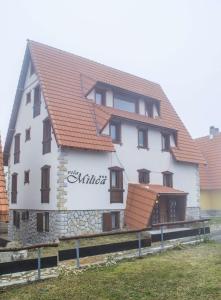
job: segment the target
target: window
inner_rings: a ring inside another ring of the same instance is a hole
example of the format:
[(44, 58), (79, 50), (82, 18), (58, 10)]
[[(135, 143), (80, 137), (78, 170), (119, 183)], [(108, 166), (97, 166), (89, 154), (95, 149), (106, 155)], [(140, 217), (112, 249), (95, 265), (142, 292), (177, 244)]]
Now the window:
[(14, 138), (14, 164), (15, 164), (20, 162), (20, 134), (16, 134)]
[(105, 105), (106, 100), (105, 97), (106, 99), (105, 95), (105, 91), (103, 90), (96, 89), (95, 92), (95, 100), (96, 104), (103, 105)]
[(136, 102), (132, 100), (128, 100), (128, 98), (127, 97), (119, 96), (115, 96), (114, 99), (114, 108), (115, 108), (129, 112), (135, 113), (136, 112), (138, 113), (138, 107), (139, 102), (138, 101)]
[(29, 220), (29, 211), (27, 210), (22, 212), (22, 218), (21, 216), (22, 221), (26, 221)]
[(30, 92), (26, 94), (26, 104), (31, 103), (31, 92)]
[(111, 122), (110, 125), (110, 135), (112, 139), (113, 143), (121, 143), (121, 124), (116, 122)]
[(146, 113), (145, 111), (146, 116), (151, 117), (149, 118), (153, 118), (153, 109), (154, 107), (152, 102), (146, 102)]
[(29, 171), (25, 171), (24, 174), (24, 184), (26, 184), (30, 183), (30, 171), (28, 170)]
[(124, 193), (123, 184), (123, 169), (119, 167), (114, 167), (110, 168), (110, 202), (113, 203), (123, 203), (123, 191)]
[(31, 140), (31, 128), (27, 128), (29, 129), (26, 129), (25, 134), (25, 142)]
[(33, 114), (33, 118), (38, 117), (36, 116), (40, 115), (41, 105), (41, 92), (39, 84), (36, 88), (35, 86), (34, 93), (34, 99)]
[(144, 129), (138, 129), (138, 148), (146, 148), (147, 150), (148, 146), (148, 131)]
[(120, 212), (111, 212), (107, 213), (103, 213), (103, 230), (104, 232), (114, 230), (116, 230), (120, 228)]
[(12, 204), (16, 204), (17, 202), (17, 177), (18, 177), (17, 173), (13, 173), (15, 174), (12, 174), (11, 191), (11, 202)]
[(37, 232), (49, 232), (49, 212), (45, 212), (43, 213), (37, 213)]
[(16, 228), (20, 228), (20, 213), (16, 211), (13, 211), (13, 224)]
[(49, 119), (50, 118), (48, 118), (44, 120), (43, 123), (43, 153), (44, 154), (51, 152), (51, 142), (52, 138), (51, 137), (51, 123)]
[(139, 183), (144, 184), (148, 184), (150, 181), (150, 171), (145, 169), (141, 169), (139, 170), (138, 171), (138, 175)]
[(173, 173), (172, 173), (168, 171), (162, 173), (163, 175), (163, 184), (164, 186), (173, 187)]
[(162, 151), (170, 151), (170, 134), (168, 133), (162, 133)]
[(31, 60), (30, 65), (30, 76), (34, 74), (35, 72), (34, 66)]
[(41, 203), (49, 203), (50, 189), (50, 166), (43, 166), (41, 170)]

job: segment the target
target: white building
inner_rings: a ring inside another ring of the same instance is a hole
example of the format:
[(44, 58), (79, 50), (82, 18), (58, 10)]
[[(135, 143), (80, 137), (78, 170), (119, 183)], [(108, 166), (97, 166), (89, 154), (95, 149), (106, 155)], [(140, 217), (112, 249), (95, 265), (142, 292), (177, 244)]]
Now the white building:
[[(116, 229), (124, 227), (124, 211), (126, 206), (128, 184), (140, 182), (161, 187), (166, 185), (187, 193), (187, 216), (199, 217), (199, 199), (200, 195), (198, 165), (204, 161), (196, 146), (159, 85), (146, 80), (54, 48), (31, 41), (27, 45), (4, 150), (4, 162), (8, 167), (8, 188), (10, 192), (10, 214), (9, 237), (13, 239), (19, 239), (26, 243), (36, 242), (53, 239), (59, 236)], [(180, 219), (176, 211), (176, 202), (168, 198), (164, 208), (154, 208), (152, 219), (156, 222)], [(133, 217), (139, 219), (139, 213)], [(186, 217), (184, 211), (182, 218)]]

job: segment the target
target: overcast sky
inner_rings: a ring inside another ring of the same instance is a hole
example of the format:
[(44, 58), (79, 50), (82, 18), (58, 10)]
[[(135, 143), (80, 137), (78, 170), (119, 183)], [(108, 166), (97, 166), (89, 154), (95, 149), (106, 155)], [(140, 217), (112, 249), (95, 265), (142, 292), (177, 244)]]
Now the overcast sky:
[(0, 128), (4, 141), (6, 134), (26, 44), (27, 38), (54, 46), (134, 74), (156, 82), (160, 83), (181, 118), (193, 137), (207, 135), (210, 124), (221, 128), (221, 1), (217, 0), (173, 0), (68, 0), (1, 0), (0, 17), (0, 35), (1, 39), (0, 54)]

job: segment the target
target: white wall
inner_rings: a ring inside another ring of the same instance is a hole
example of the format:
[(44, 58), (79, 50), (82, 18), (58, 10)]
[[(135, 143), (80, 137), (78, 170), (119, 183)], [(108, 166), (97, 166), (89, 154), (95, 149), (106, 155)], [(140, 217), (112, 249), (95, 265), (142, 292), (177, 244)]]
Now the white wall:
[[(80, 172), (84, 175), (86, 174), (104, 175), (108, 176), (108, 179), (105, 185), (94, 185), (78, 183), (67, 183), (68, 199), (67, 209), (112, 209), (125, 207), (127, 192), (127, 186), (129, 182), (138, 182), (138, 169), (145, 168), (151, 171), (150, 178), (150, 183), (157, 184), (163, 184), (163, 179), (162, 172), (166, 171), (170, 171), (174, 173), (173, 179), (174, 187), (189, 193), (187, 205), (193, 207), (198, 205), (199, 196), (198, 193), (198, 169), (196, 165), (182, 164), (175, 161), (169, 152), (162, 152), (161, 137), (160, 131), (153, 129), (149, 129), (149, 150), (137, 148), (137, 128), (133, 125), (123, 123), (122, 128), (122, 145), (115, 144), (116, 153), (106, 153), (79, 151), (68, 151), (68, 170), (73, 171), (75, 170)], [(112, 166), (119, 166), (125, 168), (124, 177), (124, 186), (125, 190), (124, 197), (124, 205), (120, 204), (110, 204), (109, 186), (109, 172), (108, 168)], [(104, 130), (108, 132), (108, 126)]]
[[(43, 121), (48, 115), (43, 97), (41, 97), (41, 112), (39, 116), (33, 118), (34, 87), (38, 84), (38, 82), (35, 74), (30, 77), (28, 72), (23, 96), (21, 102), (16, 125), (15, 134), (20, 133), (20, 161), (18, 164), (14, 164), (14, 138), (11, 146), (9, 162), (10, 175), (15, 172), (18, 173), (18, 185), (17, 204), (10, 204), (10, 209), (40, 209), (47, 210), (56, 208), (56, 188), (52, 188), (50, 194), (50, 204), (41, 204), (41, 195), (40, 191), (41, 185), (41, 167), (47, 164), (51, 166), (50, 175), (51, 184), (56, 183), (57, 181), (57, 158), (58, 154), (57, 146), (53, 133), (52, 136), (52, 152), (42, 155), (43, 124)], [(24, 170), (30, 170), (30, 183), (24, 185)], [(25, 141), (25, 130), (29, 128), (31, 126), (31, 140), (26, 142)], [(26, 94), (31, 90), (31, 103), (26, 105)], [(9, 191), (11, 191), (11, 176), (9, 176)]]

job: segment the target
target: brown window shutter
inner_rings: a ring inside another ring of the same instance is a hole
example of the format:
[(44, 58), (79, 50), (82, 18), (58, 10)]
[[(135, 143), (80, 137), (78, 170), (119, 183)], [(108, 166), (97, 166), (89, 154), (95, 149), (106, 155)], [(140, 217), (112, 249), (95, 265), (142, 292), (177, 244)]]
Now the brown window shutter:
[(17, 203), (17, 173), (13, 173), (15, 174), (12, 174), (12, 178), (11, 193), (11, 203), (15, 203), (13, 204)]
[(39, 115), (40, 115), (41, 105), (41, 92), (39, 84), (34, 90), (34, 99), (33, 114), (33, 118), (34, 118)]
[(47, 117), (47, 119), (43, 121), (43, 154), (45, 154), (51, 152), (51, 123), (49, 119)]
[(14, 164), (19, 163), (20, 159), (20, 134), (16, 134), (14, 138)]
[(49, 232), (49, 212), (45, 212), (45, 232)]
[(103, 232), (111, 231), (112, 229), (112, 224), (111, 213), (103, 213)]
[(39, 232), (43, 232), (43, 213), (37, 213), (37, 231)]
[(49, 203), (50, 191), (50, 166), (44, 166), (41, 170), (41, 202), (44, 203)]

